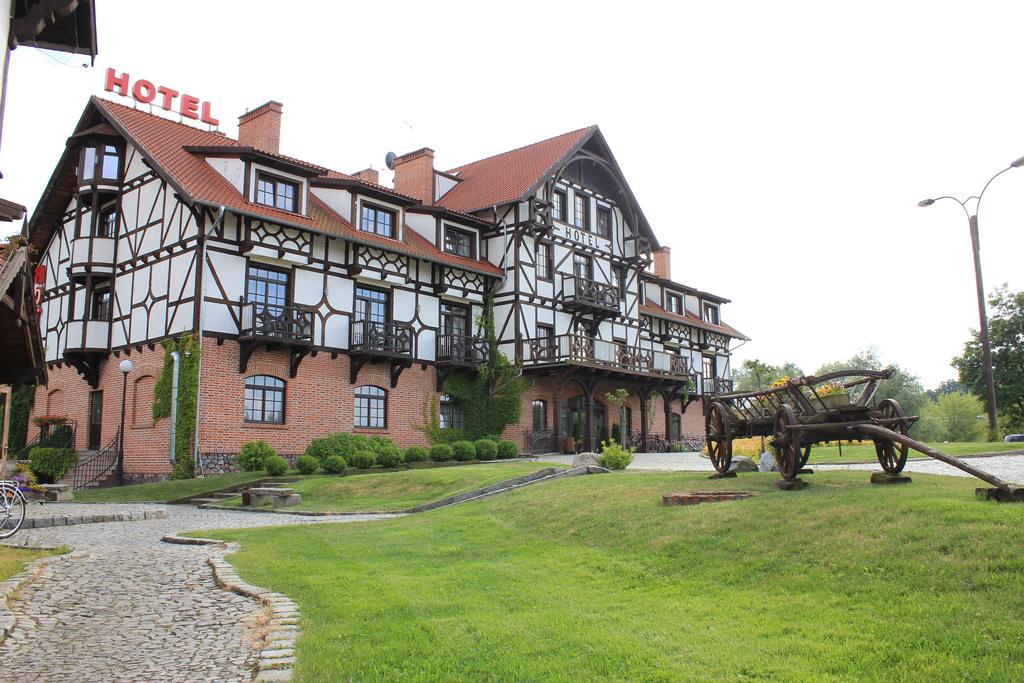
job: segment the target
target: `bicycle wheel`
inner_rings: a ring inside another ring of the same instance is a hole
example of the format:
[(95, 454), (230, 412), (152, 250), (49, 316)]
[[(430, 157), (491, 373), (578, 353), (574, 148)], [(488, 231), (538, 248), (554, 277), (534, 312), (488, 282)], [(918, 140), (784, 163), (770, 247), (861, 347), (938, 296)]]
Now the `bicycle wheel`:
[(22, 527), (26, 514), (26, 501), (22, 493), (16, 488), (5, 486), (0, 489), (0, 514), (3, 518), (0, 522), (0, 539), (5, 539), (11, 537)]

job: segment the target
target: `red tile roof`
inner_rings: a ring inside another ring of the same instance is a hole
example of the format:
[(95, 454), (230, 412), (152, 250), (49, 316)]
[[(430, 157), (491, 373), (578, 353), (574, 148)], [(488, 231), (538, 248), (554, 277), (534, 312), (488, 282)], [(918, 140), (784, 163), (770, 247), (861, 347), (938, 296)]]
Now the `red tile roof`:
[(590, 126), (458, 167), (447, 172), (459, 178), (460, 182), (442, 197), (438, 204), (444, 207), (467, 213), (494, 205), (515, 201), (524, 196), (540, 178), (546, 174), (577, 145), (598, 128)]
[(734, 328), (726, 324), (715, 325), (704, 321), (688, 311), (683, 315), (670, 312), (659, 305), (648, 301), (640, 305), (640, 313), (671, 321), (685, 324), (738, 339), (749, 340), (746, 336)]

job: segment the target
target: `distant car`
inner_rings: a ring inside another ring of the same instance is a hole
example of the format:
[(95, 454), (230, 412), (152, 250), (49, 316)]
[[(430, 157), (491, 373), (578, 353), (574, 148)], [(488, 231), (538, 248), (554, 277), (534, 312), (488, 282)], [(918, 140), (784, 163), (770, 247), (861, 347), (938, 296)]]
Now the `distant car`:
[(1004, 442), (1009, 443), (1020, 442), (1024, 442), (1024, 434), (1019, 433), (1017, 434), (1009, 434), (1004, 437)]

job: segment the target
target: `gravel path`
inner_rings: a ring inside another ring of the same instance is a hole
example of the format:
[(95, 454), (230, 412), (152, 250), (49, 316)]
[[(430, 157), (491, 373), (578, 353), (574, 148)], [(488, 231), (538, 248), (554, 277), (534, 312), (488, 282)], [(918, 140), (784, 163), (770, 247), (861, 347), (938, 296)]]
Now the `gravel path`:
[[(9, 662), (8, 672), (23, 681), (250, 681), (263, 609), (252, 600), (216, 587), (206, 558), (221, 551), (217, 547), (168, 544), (159, 540), (167, 534), (205, 529), (333, 522), (355, 522), (386, 517), (379, 515), (337, 517), (309, 517), (203, 510), (188, 506), (156, 506), (167, 510), (168, 518), (24, 530), (10, 540), (20, 545), (39, 546), (70, 545), (76, 552), (54, 560), (9, 603), (18, 623), (0, 647), (0, 661)], [(30, 506), (29, 515), (108, 513), (151, 508), (155, 506), (50, 504)]]

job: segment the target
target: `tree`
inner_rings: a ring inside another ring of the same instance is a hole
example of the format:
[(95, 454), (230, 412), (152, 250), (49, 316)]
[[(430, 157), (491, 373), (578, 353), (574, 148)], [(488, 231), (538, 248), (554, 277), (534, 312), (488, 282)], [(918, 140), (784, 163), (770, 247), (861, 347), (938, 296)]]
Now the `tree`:
[[(896, 372), (892, 378), (881, 383), (875, 395), (876, 402), (886, 398), (892, 398), (898, 401), (907, 415), (920, 415), (928, 397), (918, 377), (896, 364), (889, 364)], [(844, 361), (833, 362), (822, 365), (815, 374), (820, 375), (840, 370), (855, 369), (880, 370), (884, 368), (878, 349), (874, 347), (868, 347)]]
[(940, 395), (937, 399), (929, 401), (923, 408), (921, 420), (915, 428), (915, 438), (931, 442), (941, 441), (960, 442), (977, 441), (984, 438), (986, 431), (986, 417), (984, 404), (974, 395), (963, 393), (948, 393)]
[(736, 391), (754, 391), (769, 388), (774, 381), (786, 376), (792, 377), (803, 376), (803, 371), (796, 364), (789, 362), (776, 366), (757, 359), (747, 359), (733, 373), (734, 386)]
[(951, 379), (943, 380), (934, 390), (929, 390), (927, 393), (930, 398), (935, 399), (943, 395), (953, 393), (967, 393), (966, 389), (961, 382)]
[[(1004, 418), (1006, 427), (1011, 431), (1024, 430), (1024, 292), (1011, 293), (1005, 285), (996, 290), (989, 301), (994, 313), (989, 317), (990, 339), (997, 407)], [(986, 389), (983, 370), (982, 351), (978, 332), (972, 329), (970, 340), (966, 342), (963, 355), (953, 359), (952, 364), (958, 371), (960, 382), (971, 392), (987, 404)]]

